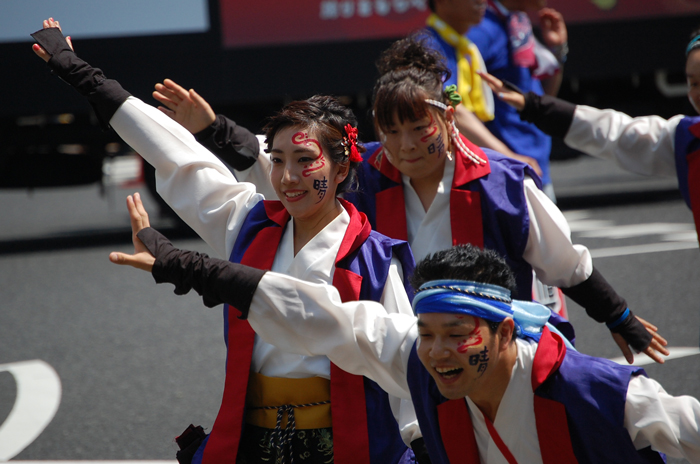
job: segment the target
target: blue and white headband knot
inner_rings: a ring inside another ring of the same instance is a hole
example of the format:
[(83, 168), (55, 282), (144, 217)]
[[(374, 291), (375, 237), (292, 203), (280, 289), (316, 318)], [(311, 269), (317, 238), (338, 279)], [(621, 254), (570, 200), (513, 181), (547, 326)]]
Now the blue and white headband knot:
[(486, 320), (499, 323), (508, 317), (514, 319), (516, 335), (521, 338), (530, 338), (538, 341), (545, 324), (552, 331), (562, 336), (568, 347), (573, 348), (562, 334), (548, 322), (551, 315), (550, 309), (538, 303), (511, 299), (511, 292), (505, 288), (495, 285), (462, 280), (433, 280), (425, 283), (419, 287), (413, 300), (412, 306), (415, 314), (434, 313), (446, 313), (468, 315)]

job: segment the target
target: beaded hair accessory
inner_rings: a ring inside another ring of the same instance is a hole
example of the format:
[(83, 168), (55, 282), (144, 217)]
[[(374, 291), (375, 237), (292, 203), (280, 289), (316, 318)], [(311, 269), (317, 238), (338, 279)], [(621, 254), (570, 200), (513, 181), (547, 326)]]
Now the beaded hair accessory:
[(357, 147), (357, 139), (358, 129), (348, 124), (344, 128), (347, 134), (347, 137), (343, 137), (343, 141), (340, 143), (343, 145), (345, 154), (351, 162), (361, 162), (362, 158)]
[[(462, 140), (458, 129), (457, 128), (453, 119), (451, 123), (451, 138), (456, 147), (470, 160), (477, 165), (486, 164), (486, 161), (481, 158), (468, 147)], [(431, 99), (425, 99), (425, 102), (442, 110), (447, 111), (449, 107), (444, 103)], [(451, 158), (449, 151), (447, 155)]]

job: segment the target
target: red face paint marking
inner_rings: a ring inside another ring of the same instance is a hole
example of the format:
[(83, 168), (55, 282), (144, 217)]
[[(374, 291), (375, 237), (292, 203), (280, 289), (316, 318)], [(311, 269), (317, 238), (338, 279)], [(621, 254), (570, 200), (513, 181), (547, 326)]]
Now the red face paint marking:
[(461, 343), (457, 348), (458, 353), (465, 353), (469, 347), (481, 345), (483, 342), (480, 331), (480, 323), (478, 318), (475, 318), (475, 328), (468, 334), (468, 338)]
[(292, 142), (297, 145), (301, 145), (309, 147), (313, 144), (319, 149), (319, 155), (310, 163), (303, 166), (302, 176), (307, 177), (313, 173), (321, 169), (325, 166), (325, 160), (323, 157), (323, 151), (321, 145), (317, 140), (309, 138), (307, 133), (301, 132), (297, 132), (292, 137)]
[(433, 118), (432, 113), (429, 112), (430, 120), (428, 127), (424, 133), (427, 134), (422, 137), (421, 137), (420, 141), (424, 143), (437, 132), (438, 128)]

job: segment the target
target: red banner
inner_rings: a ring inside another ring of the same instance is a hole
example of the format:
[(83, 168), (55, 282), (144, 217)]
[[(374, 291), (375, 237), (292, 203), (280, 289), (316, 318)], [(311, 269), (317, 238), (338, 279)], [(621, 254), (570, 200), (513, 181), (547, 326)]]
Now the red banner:
[(561, 12), (568, 24), (578, 23), (628, 20), (674, 16), (700, 15), (700, 0), (548, 0), (548, 6)]
[[(426, 0), (259, 0), (255, 1), (221, 0), (221, 13), (223, 45), (228, 48), (320, 42), (330, 42), (401, 37), (423, 26), (429, 11)], [(700, 0), (549, 0), (547, 5), (561, 12), (568, 24), (627, 20), (700, 14)]]
[(259, 0), (255, 1), (221, 0), (221, 13), (223, 45), (227, 47), (242, 47), (266, 45), (356, 40), (401, 37), (411, 31), (422, 27), (429, 12), (426, 0)]

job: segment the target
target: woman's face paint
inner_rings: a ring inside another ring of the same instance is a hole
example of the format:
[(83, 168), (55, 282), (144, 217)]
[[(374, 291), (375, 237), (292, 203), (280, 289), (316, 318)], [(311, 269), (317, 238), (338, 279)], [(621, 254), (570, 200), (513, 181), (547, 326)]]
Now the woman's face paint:
[(438, 182), (442, 177), (446, 155), (446, 147), (445, 142), (446, 126), (443, 120), (437, 114), (436, 110), (429, 108), (426, 116), (416, 121), (399, 120), (398, 115), (394, 116), (393, 124), (382, 132), (385, 136), (384, 147), (390, 154), (389, 160), (401, 173), (413, 179), (432, 179)]
[(292, 142), (295, 144), (317, 149), (318, 155), (308, 164), (304, 165), (304, 169), (302, 172), (302, 176), (307, 177), (313, 173), (323, 168), (326, 165), (322, 145), (315, 139), (310, 137), (306, 131), (301, 131), (296, 133), (292, 137)]
[(270, 173), (270, 180), (279, 198), (292, 216), (299, 219), (312, 218), (319, 214), (326, 214), (329, 208), (335, 207), (335, 194), (338, 184), (345, 176), (338, 176), (339, 166), (326, 158), (323, 147), (313, 133), (298, 127), (289, 127), (281, 130), (275, 135), (270, 153), (272, 167)]

